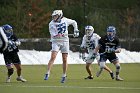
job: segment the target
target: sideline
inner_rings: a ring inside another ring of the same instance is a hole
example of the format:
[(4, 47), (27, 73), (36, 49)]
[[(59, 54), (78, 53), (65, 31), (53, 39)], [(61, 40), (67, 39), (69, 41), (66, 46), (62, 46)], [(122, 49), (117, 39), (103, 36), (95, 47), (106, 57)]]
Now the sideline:
[(129, 90), (140, 90), (140, 88), (128, 87), (87, 87), (73, 86), (29, 86), (31, 85), (27, 86), (29, 85), (24, 86), (26, 85), (21, 86), (17, 86), (7, 85), (0, 85), (0, 87), (16, 87), (20, 88), (18, 87), (23, 88), (73, 88), (86, 89), (116, 89)]

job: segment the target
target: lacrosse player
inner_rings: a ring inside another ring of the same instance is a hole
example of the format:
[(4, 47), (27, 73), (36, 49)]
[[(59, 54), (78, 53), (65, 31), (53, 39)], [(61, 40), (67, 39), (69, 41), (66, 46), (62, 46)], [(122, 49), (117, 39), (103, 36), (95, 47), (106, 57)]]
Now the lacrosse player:
[(1, 53), (6, 49), (8, 44), (8, 40), (5, 33), (4, 32), (1, 26), (0, 28), (0, 53)]
[(112, 63), (115, 65), (116, 69), (116, 80), (119, 81), (123, 81), (123, 79), (119, 77), (119, 73), (121, 68), (118, 57), (117, 57), (115, 53), (120, 53), (121, 51), (120, 43), (118, 37), (116, 37), (116, 28), (113, 26), (108, 26), (107, 29), (107, 35), (106, 35), (102, 37), (101, 38), (99, 41), (99, 43), (95, 50), (95, 52), (96, 54), (99, 49), (100, 57), (99, 63), (100, 65), (100, 72), (99, 70), (98, 74), (102, 74), (101, 73), (105, 67), (106, 66), (105, 64), (107, 59)]
[(73, 36), (76, 37), (80, 36), (79, 35), (79, 31), (78, 28), (77, 23), (76, 21), (65, 17), (63, 17), (63, 13), (62, 10), (54, 10), (52, 14), (52, 20), (49, 24), (49, 31), (51, 36), (52, 48), (51, 53), (51, 57), (48, 64), (47, 71), (45, 75), (44, 80), (48, 80), (49, 76), (50, 76), (50, 72), (55, 59), (56, 59), (56, 57), (59, 51), (61, 51), (62, 55), (63, 65), (63, 72), (62, 76), (61, 83), (64, 83), (66, 79), (67, 74), (66, 76), (66, 74), (68, 66), (67, 61), (68, 54), (69, 50), (69, 43), (68, 30), (68, 26), (71, 25), (74, 27), (74, 32)]
[(19, 76), (15, 79), (18, 81), (26, 82), (27, 80), (24, 79), (21, 75), (21, 69), (22, 71), (21, 66), (21, 62), (19, 58), (18, 53), (19, 49), (18, 51), (18, 47), (20, 44), (20, 42), (16, 36), (13, 32), (13, 30), (12, 26), (11, 26), (7, 24), (5, 25), (3, 25), (2, 28), (4, 32), (5, 33), (8, 40), (8, 44), (6, 49), (2, 51), (4, 58), (5, 62), (8, 72), (7, 74), (8, 76), (6, 79), (7, 84), (9, 81), (10, 83), (11, 76), (14, 72), (13, 66), (11, 65), (14, 65), (16, 67), (17, 71), (17, 76)]
[[(98, 62), (100, 56), (98, 55), (100, 54), (94, 55), (94, 50), (96, 46), (97, 48), (98, 42), (98, 40), (101, 38), (98, 34), (94, 33), (94, 28), (91, 26), (89, 25), (85, 27), (85, 34), (83, 38), (81, 46), (80, 45), (81, 50), (85, 51), (86, 48), (88, 51), (88, 56), (87, 57), (83, 57), (83, 61), (87, 62), (86, 63), (86, 71), (88, 72), (89, 76), (84, 79), (93, 79), (93, 76), (91, 72), (91, 67), (90, 67), (92, 63), (93, 61), (94, 63), (95, 57)], [(110, 74), (113, 79), (113, 75), (114, 76), (112, 71), (106, 66), (104, 69), (108, 71)], [(99, 76), (97, 73), (97, 78)]]

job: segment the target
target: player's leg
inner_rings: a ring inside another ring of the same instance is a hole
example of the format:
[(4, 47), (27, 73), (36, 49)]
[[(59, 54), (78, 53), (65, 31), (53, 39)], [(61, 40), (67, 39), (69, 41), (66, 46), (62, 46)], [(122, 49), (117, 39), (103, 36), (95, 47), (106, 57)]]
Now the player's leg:
[(99, 77), (104, 69), (106, 65), (105, 66), (105, 62), (99, 62), (99, 66), (100, 68), (98, 72), (97, 70), (96, 76)]
[(109, 59), (109, 61), (115, 65), (116, 69), (116, 80), (119, 81), (123, 81), (123, 79), (119, 77), (120, 70), (121, 68), (118, 57), (115, 55), (111, 55)]
[(64, 83), (66, 81), (67, 73), (68, 66), (67, 59), (69, 51), (69, 42), (63, 42), (62, 46), (60, 47), (62, 55), (63, 65), (62, 63), (63, 67), (63, 71), (62, 76), (61, 83)]
[(58, 52), (54, 51), (51, 52), (51, 57), (48, 63), (47, 70), (46, 74), (45, 75), (44, 80), (48, 80), (49, 76), (50, 76), (50, 72), (53, 65), (54, 61), (56, 58)]
[(109, 72), (110, 75), (113, 80), (115, 78), (114, 75), (113, 71), (106, 65), (105, 65), (104, 69)]
[(119, 62), (120, 61), (116, 60), (114, 61), (113, 62), (113, 63), (116, 67), (116, 80), (119, 81), (123, 81), (122, 77), (121, 79), (119, 75), (121, 67)]
[(68, 66), (67, 61), (68, 53), (62, 53), (63, 65), (62, 63), (63, 67), (62, 65), (63, 69), (63, 71), (61, 83), (64, 83), (67, 75), (66, 74)]
[(96, 76), (99, 77), (106, 66), (106, 64), (105, 64), (107, 59), (104, 54), (102, 55), (100, 55), (100, 59), (98, 60), (98, 64), (100, 68), (100, 69), (101, 70), (97, 71)]
[(14, 72), (14, 70), (12, 66), (12, 64), (11, 55), (7, 54), (3, 54), (4, 56), (5, 64), (8, 71), (7, 74), (6, 82), (8, 82), (6, 83), (10, 82), (11, 77)]
[(7, 75), (6, 82), (9, 83), (12, 75), (14, 72), (14, 70), (11, 64), (7, 64), (6, 66), (8, 71)]
[(86, 59), (85, 57), (86, 66), (86, 70), (89, 75), (89, 76), (84, 79), (93, 79), (93, 74), (92, 76), (91, 67), (93, 61), (94, 63), (95, 58), (93, 58), (93, 54), (92, 50), (88, 50), (88, 54), (89, 53), (87, 57)]
[(18, 81), (26, 82), (28, 80), (24, 79), (21, 75), (21, 71), (22, 69), (21, 68), (21, 64), (14, 64), (17, 70), (17, 75), (19, 76), (15, 79)]
[(21, 62), (17, 53), (13, 53), (12, 56), (12, 61), (15, 67), (16, 67), (17, 75), (18, 77), (15, 79), (18, 81), (26, 82), (27, 80), (22, 77), (21, 74), (22, 69), (21, 68)]
[(91, 70), (91, 64), (93, 63), (90, 63), (86, 62), (86, 70), (89, 75), (89, 76), (84, 79), (93, 79), (93, 76)]
[(46, 74), (45, 75), (44, 80), (48, 80), (49, 76), (50, 76), (50, 72), (53, 65), (54, 61), (55, 60), (57, 55), (60, 48), (60, 46), (56, 43), (52, 42), (52, 48), (51, 53), (51, 57), (48, 63), (47, 70)]

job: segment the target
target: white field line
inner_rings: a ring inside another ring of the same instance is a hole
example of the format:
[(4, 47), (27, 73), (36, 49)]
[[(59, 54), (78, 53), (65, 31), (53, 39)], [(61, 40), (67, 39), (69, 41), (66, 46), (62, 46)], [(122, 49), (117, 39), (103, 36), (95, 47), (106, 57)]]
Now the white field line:
[(28, 86), (22, 85), (24, 86), (19, 86), (5, 85), (0, 85), (0, 87), (17, 87), (30, 88), (73, 88), (86, 89), (116, 89), (129, 90), (140, 90), (140, 88), (136, 87), (138, 88), (130, 87), (87, 87), (73, 86), (32, 86), (28, 85), (30, 86), (26, 85)]

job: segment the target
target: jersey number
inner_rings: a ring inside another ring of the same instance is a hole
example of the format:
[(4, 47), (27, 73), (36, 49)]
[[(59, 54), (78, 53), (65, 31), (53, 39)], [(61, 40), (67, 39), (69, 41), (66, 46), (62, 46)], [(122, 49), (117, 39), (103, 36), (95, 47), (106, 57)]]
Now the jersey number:
[(65, 33), (66, 29), (66, 23), (65, 22), (56, 26), (58, 31), (58, 34), (62, 34)]

